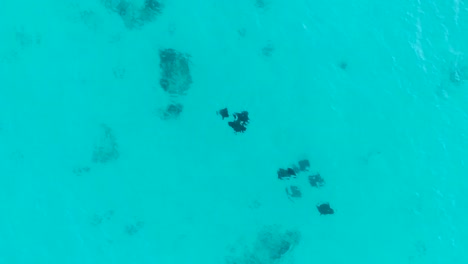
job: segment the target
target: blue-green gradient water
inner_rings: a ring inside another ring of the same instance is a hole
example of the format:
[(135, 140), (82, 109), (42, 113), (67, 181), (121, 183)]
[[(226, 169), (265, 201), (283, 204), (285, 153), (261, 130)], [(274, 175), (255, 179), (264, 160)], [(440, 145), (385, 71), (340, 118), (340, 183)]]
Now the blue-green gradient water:
[[(56, 0), (32, 1), (0, 0), (0, 264), (150, 264), (299, 264), (318, 263), (325, 264), (468, 263), (468, 4), (462, 0), (441, 1), (245, 0), (236, 1), (128, 0)], [(160, 85), (163, 78), (161, 50), (172, 49), (185, 56), (179, 64), (167, 64), (175, 82), (192, 78), (184, 93), (172, 96)], [(279, 180), (277, 172), (307, 158), (311, 169), (299, 173), (295, 179)], [(236, 133), (229, 125), (235, 112), (248, 111), (250, 121), (244, 133)], [(320, 187), (312, 187), (307, 177), (319, 173), (326, 183)], [(320, 215), (316, 205), (328, 202), (335, 214)], [(228, 107), (230, 117), (223, 120), (217, 111)], [(300, 198), (291, 196), (291, 185), (301, 192)], [(169, 105), (179, 111), (164, 112)]]

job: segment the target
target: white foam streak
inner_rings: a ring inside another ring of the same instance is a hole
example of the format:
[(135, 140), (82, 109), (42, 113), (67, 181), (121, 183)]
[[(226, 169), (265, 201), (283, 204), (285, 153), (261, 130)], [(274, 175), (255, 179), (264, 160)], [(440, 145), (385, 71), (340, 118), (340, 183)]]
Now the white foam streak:
[(454, 16), (455, 23), (458, 27), (459, 25), (459, 20), (460, 8), (460, 4), (461, 6), (460, 0), (454, 0), (454, 7), (453, 5), (454, 13), (455, 13)]

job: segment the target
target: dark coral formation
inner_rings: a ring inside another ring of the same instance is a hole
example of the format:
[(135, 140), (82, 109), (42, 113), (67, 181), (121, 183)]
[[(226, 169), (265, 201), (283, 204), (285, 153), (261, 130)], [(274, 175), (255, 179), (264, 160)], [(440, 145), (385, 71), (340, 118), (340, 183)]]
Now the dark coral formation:
[(192, 83), (192, 79), (190, 71), (190, 55), (169, 48), (167, 49), (163, 49), (159, 51), (161, 75), (160, 82), (161, 87), (171, 96), (176, 96), (185, 95), (188, 89), (189, 90)]

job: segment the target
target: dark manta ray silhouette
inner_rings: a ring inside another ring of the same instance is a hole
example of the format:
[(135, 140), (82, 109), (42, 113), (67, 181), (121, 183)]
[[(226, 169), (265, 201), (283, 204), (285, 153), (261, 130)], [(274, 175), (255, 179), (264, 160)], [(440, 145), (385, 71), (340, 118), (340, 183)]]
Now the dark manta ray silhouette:
[(334, 214), (334, 210), (330, 207), (329, 203), (324, 203), (320, 205), (318, 205), (316, 206), (320, 214), (321, 215), (325, 215)]

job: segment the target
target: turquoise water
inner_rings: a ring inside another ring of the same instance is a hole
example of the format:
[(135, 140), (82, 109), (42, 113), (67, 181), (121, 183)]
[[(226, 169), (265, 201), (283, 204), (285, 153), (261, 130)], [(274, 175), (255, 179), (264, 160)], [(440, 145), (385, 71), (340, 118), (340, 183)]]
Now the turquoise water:
[[(198, 1), (165, 0), (146, 8), (143, 0), (105, 0), (26, 1), (0, 0), (0, 263), (80, 263), (219, 263), (232, 264), (309, 263), (468, 263), (468, 187), (467, 174), (468, 148), (468, 4), (463, 1), (284, 1), (276, 0)], [(167, 67), (172, 93), (162, 88), (164, 62), (160, 54), (165, 49), (174, 49), (181, 58)], [(278, 180), (277, 171), (291, 167), (306, 158), (311, 168), (288, 180)], [(240, 111), (248, 111), (250, 120), (244, 133), (237, 133), (228, 125)], [(319, 173), (326, 183), (319, 188), (311, 186), (307, 177)], [(316, 205), (329, 202), (335, 214), (319, 215)], [(302, 197), (287, 196), (291, 186), (299, 188)], [(223, 120), (217, 111), (228, 107), (230, 117)], [(181, 111), (164, 112), (170, 104)]]

